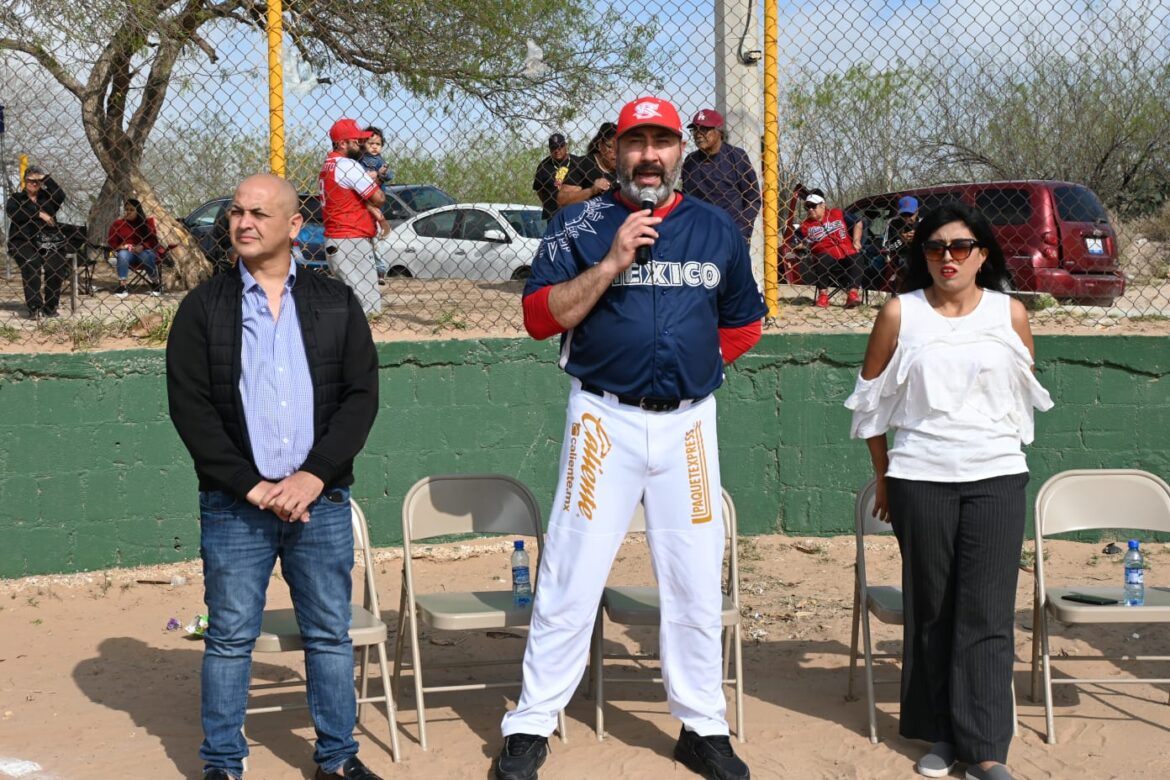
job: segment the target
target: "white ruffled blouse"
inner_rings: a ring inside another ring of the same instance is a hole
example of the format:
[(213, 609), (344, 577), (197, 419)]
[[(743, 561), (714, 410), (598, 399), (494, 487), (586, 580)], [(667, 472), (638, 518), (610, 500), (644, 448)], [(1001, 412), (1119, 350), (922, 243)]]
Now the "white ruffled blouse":
[(1033, 375), (1031, 355), (1011, 325), (1010, 297), (987, 289), (975, 309), (963, 317), (947, 318), (932, 309), (921, 290), (900, 296), (902, 315), (897, 347), (886, 369), (870, 381), (860, 377), (844, 406), (853, 411), (851, 437), (868, 438), (895, 430), (887, 476), (932, 481), (969, 481), (1027, 471), (1021, 446), (1034, 439), (1033, 409), (1046, 410), (1054, 406), (1049, 394)]

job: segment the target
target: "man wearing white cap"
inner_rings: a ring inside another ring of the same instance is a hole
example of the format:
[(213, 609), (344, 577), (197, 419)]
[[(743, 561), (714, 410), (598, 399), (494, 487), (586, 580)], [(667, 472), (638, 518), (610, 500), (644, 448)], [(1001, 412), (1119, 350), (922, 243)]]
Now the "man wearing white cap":
[(730, 746), (722, 681), (721, 574), (724, 543), (714, 392), (723, 382), (723, 368), (757, 342), (766, 309), (752, 275), (747, 245), (728, 213), (675, 191), (684, 147), (682, 124), (673, 105), (659, 98), (643, 97), (623, 107), (616, 126), (618, 189), (563, 208), (550, 222), (525, 287), (523, 302), (525, 328), (537, 340), (561, 334), (561, 366), (571, 378), (558, 481), (542, 555), (523, 669), (523, 689), (517, 706), (503, 721), (504, 746), (494, 766), (496, 780), (534, 780), (548, 753), (547, 738), (583, 676), (597, 607), (609, 571), (638, 502), (643, 504), (662, 608), (660, 647), (670, 711), (683, 725), (674, 753), (678, 761), (707, 778), (742, 780), (751, 774)]
[(377, 223), (369, 207), (380, 208), (385, 202), (385, 196), (375, 179), (371, 178), (359, 161), (363, 153), (362, 142), (371, 136), (370, 132), (362, 130), (354, 119), (344, 118), (335, 122), (329, 131), (333, 149), (326, 158), (319, 177), (327, 260), (332, 273), (352, 288), (366, 315), (380, 313), (383, 306), (377, 283), (376, 262), (373, 239), (377, 232)]
[(682, 170), (683, 193), (697, 197), (728, 212), (739, 227), (746, 241), (750, 242), (754, 224), (762, 203), (759, 181), (747, 153), (742, 149), (726, 142), (724, 117), (714, 109), (702, 109), (696, 113), (688, 127), (698, 149), (686, 156)]

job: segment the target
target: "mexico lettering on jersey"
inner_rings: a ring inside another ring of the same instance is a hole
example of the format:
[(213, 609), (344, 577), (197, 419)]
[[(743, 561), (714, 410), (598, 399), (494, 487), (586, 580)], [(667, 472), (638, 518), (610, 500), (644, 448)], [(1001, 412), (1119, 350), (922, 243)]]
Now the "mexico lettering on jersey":
[(826, 209), (825, 219), (820, 221), (810, 218), (803, 221), (800, 226), (801, 234), (809, 241), (811, 252), (829, 255), (837, 259), (842, 259), (856, 253), (849, 235), (847, 222), (842, 211), (838, 209)]
[(320, 196), (326, 238), (372, 238), (376, 233), (376, 222), (364, 204), (378, 187), (377, 183), (358, 162), (334, 150), (326, 158), (319, 177)]
[[(567, 373), (589, 384), (620, 395), (661, 398), (700, 398), (716, 390), (723, 378), (718, 329), (740, 327), (761, 319), (767, 311), (752, 273), (747, 246), (737, 226), (724, 211), (685, 195), (657, 227), (659, 237), (651, 249), (652, 261), (643, 266), (633, 265), (617, 277), (583, 321), (562, 336), (560, 364)], [(571, 279), (602, 260), (631, 210), (609, 193), (563, 209), (550, 221), (525, 289), (525, 295)]]

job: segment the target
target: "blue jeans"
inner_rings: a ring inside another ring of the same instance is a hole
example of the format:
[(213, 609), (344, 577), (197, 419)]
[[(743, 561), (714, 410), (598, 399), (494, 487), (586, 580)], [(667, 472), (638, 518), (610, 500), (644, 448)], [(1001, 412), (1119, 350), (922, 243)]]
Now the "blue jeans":
[(242, 759), (249, 753), (242, 732), (247, 702), (252, 652), (261, 627), (267, 587), (277, 558), (281, 560), (281, 574), (288, 584), (304, 644), (308, 702), (317, 737), (314, 761), (328, 774), (359, 751), (353, 735), (356, 712), (353, 648), (348, 633), (351, 617), (353, 542), (348, 488), (327, 490), (311, 507), (309, 523), (287, 523), (271, 513), (221, 491), (200, 492), (201, 552), (204, 567), (205, 599), (209, 616), (202, 667), (201, 717), (205, 737), (199, 752), (205, 769), (220, 768), (238, 778), (243, 774)]
[(145, 249), (140, 252), (133, 252), (129, 250), (123, 249), (116, 252), (116, 272), (119, 280), (124, 281), (128, 279), (131, 264), (136, 263), (143, 266), (152, 280), (158, 280), (157, 261), (157, 253), (151, 249)]

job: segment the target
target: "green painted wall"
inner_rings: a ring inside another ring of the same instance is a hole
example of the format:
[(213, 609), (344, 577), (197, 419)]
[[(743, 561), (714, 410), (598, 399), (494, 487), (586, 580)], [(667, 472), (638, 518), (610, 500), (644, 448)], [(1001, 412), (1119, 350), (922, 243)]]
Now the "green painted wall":
[[(197, 558), (198, 530), (194, 472), (166, 414), (163, 355), (159, 349), (85, 354), (0, 357), (0, 578)], [(567, 380), (555, 366), (556, 344), (498, 340), (379, 344), (383, 407), (366, 450), (358, 460), (356, 495), (365, 502), (377, 545), (399, 542), (400, 504), (404, 492), (421, 475), (457, 471), (496, 471), (514, 475), (529, 484), (546, 507), (555, 481)], [(735, 497), (743, 533), (839, 534), (852, 528), (852, 492), (870, 476), (864, 444), (846, 439), (849, 416), (840, 404), (850, 391), (865, 347), (865, 335), (770, 335), (736, 364), (719, 394), (723, 481)], [(1049, 475), (1069, 467), (1136, 466), (1170, 478), (1170, 345), (1164, 337), (1039, 337), (1037, 343), (1039, 377), (1055, 398), (1057, 408), (1038, 417), (1036, 443), (1030, 450), (1033, 493)]]

